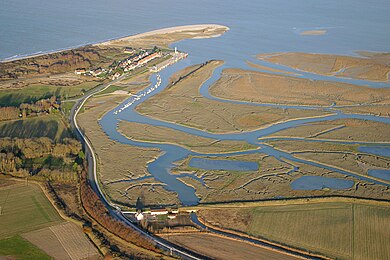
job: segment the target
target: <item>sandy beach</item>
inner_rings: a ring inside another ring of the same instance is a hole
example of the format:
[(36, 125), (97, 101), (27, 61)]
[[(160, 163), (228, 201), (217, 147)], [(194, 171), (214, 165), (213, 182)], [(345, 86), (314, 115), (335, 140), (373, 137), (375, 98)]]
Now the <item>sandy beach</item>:
[[(161, 35), (166, 34), (180, 33), (184, 33), (193, 34), (193, 37), (188, 38), (197, 38), (195, 39), (215, 37), (221, 35), (221, 33), (225, 32), (229, 30), (229, 28), (225, 26), (216, 24), (197, 24), (195, 25), (191, 25), (179, 26), (163, 28), (142, 33), (113, 39), (105, 40), (101, 42), (90, 43), (85, 45), (73, 46), (68, 48), (60, 49), (52, 51), (43, 51), (29, 55), (16, 56), (0, 60), (0, 63), (5, 63), (29, 58), (42, 56), (44, 55), (57, 53), (78, 48), (89, 45), (97, 46), (102, 45), (108, 45), (120, 42), (126, 42), (146, 37)], [(197, 31), (201, 31), (206, 34), (203, 36), (195, 32)]]
[(108, 44), (117, 41), (128, 41), (144, 37), (157, 35), (161, 34), (165, 34), (187, 32), (203, 30), (213, 31), (218, 29), (222, 29), (226, 31), (230, 29), (229, 28), (225, 26), (214, 24), (200, 24), (196, 25), (190, 25), (171, 27), (159, 29), (147, 32), (134, 35), (130, 36), (103, 42), (100, 44)]
[(308, 31), (304, 31), (299, 34), (305, 36), (310, 35), (314, 36), (319, 35), (323, 35), (327, 33), (327, 30), (306, 30)]

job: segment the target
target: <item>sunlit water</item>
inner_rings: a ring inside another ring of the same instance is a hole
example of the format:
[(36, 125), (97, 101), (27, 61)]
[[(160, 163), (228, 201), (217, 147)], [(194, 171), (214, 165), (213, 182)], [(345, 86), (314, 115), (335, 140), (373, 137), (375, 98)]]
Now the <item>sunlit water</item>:
[[(246, 152), (234, 153), (230, 155), (263, 152), (281, 160), (286, 159), (324, 168), (361, 179), (369, 179), (327, 166), (301, 160), (289, 154), (278, 151), (258, 141), (258, 138), (289, 128), (307, 123), (344, 118), (355, 118), (390, 123), (390, 119), (372, 116), (346, 115), (331, 108), (326, 109), (336, 114), (324, 118), (302, 119), (276, 125), (262, 130), (233, 134), (213, 134), (183, 126), (144, 117), (134, 111), (135, 106), (163, 90), (169, 77), (173, 73), (190, 65), (201, 63), (211, 59), (218, 59), (226, 61), (201, 88), (201, 94), (205, 97), (227, 102), (210, 96), (208, 92), (209, 86), (218, 79), (222, 70), (229, 67), (250, 69), (246, 64), (247, 60), (258, 63), (253, 56), (260, 53), (294, 51), (356, 55), (355, 50), (389, 51), (390, 41), (390, 1), (378, 1), (374, 4), (369, 1), (289, 1), (285, 0), (267, 1), (181, 1), (140, 1), (136, 2), (123, 0), (109, 1), (74, 1), (44, 0), (40, 2), (23, 0), (3, 0), (0, 6), (0, 58), (5, 58), (72, 47), (165, 27), (201, 23), (215, 23), (229, 26), (230, 30), (221, 37), (198, 40), (185, 40), (172, 45), (190, 54), (188, 58), (160, 72), (162, 79), (162, 84), (160, 88), (138, 101), (118, 115), (112, 114), (117, 108), (107, 113), (100, 122), (105, 132), (113, 139), (130, 145), (159, 148), (165, 153), (146, 167), (155, 179), (166, 184), (167, 189), (178, 193), (179, 197), (183, 204), (190, 205), (197, 204), (199, 200), (193, 188), (186, 185), (170, 173), (175, 161), (181, 160), (191, 155), (201, 155), (175, 145), (137, 142), (128, 139), (117, 132), (118, 119), (167, 127), (195, 135), (223, 140), (243, 140), (260, 148)], [(388, 87), (388, 84), (323, 76), (310, 73), (301, 73), (303, 78), (332, 80), (376, 87)], [(314, 29), (326, 29), (327, 34), (319, 36), (301, 36), (300, 32)], [(260, 106), (273, 106), (285, 108), (319, 109), (315, 107), (285, 106), (262, 104), (250, 104)], [(157, 79), (154, 74), (151, 78), (152, 87)], [(276, 65), (266, 64), (278, 68), (288, 69)], [(190, 175), (186, 175), (194, 178), (203, 183), (201, 179)], [(232, 102), (238, 104), (247, 104), (247, 102)], [(215, 154), (216, 157), (227, 156)]]

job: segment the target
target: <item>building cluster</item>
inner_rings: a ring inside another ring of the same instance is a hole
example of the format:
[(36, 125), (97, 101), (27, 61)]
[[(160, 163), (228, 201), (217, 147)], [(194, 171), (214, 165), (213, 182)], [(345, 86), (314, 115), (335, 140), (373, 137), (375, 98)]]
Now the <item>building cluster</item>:
[(176, 48), (175, 49), (175, 53), (174, 51), (171, 55), (172, 57), (152, 67), (151, 70), (153, 72), (158, 72), (175, 63), (182, 59), (186, 58), (188, 55), (188, 53), (178, 52)]
[(128, 72), (143, 66), (149, 62), (153, 60), (162, 56), (162, 52), (155, 48), (152, 50), (148, 50), (140, 49), (136, 54), (134, 49), (127, 47), (124, 52), (132, 55), (122, 60), (116, 61), (111, 64), (107, 70), (103, 68), (98, 68), (90, 70), (86, 70), (85, 68), (79, 68), (75, 70), (75, 74), (79, 75), (92, 76), (97, 77), (103, 74), (110, 76), (112, 80), (119, 78), (124, 72)]
[(75, 70), (75, 74), (78, 75), (92, 76), (97, 77), (106, 72), (106, 69), (99, 67), (99, 68), (88, 70), (87, 70), (84, 68), (78, 68)]
[(149, 220), (147, 221), (156, 220), (159, 216), (161, 217), (165, 217), (169, 219), (175, 219), (179, 213), (179, 210), (176, 208), (169, 209), (163, 208), (152, 208), (149, 210), (141, 212), (139, 209), (135, 214), (134, 212), (134, 217), (138, 223), (144, 220)]

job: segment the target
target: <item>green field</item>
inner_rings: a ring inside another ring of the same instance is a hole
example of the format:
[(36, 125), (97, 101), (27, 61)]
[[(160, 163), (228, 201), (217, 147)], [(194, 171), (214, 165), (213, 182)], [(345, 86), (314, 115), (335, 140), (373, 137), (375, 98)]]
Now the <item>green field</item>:
[(5, 137), (29, 138), (38, 137), (47, 137), (53, 140), (58, 141), (71, 136), (67, 128), (62, 120), (59, 115), (52, 114), (36, 117), (30, 118), (11, 121), (0, 122), (0, 138)]
[(50, 97), (54, 95), (62, 97), (64, 99), (82, 95), (86, 91), (100, 84), (100, 82), (86, 82), (81, 84), (73, 86), (63, 86), (45, 85), (33, 84), (23, 88), (15, 90), (0, 90), (0, 106), (18, 106), (22, 103), (29, 103), (34, 102), (38, 100)]
[(258, 237), (332, 257), (339, 259), (390, 259), (390, 208), (365, 204), (337, 203), (318, 203), (313, 204), (273, 206), (250, 208), (220, 209), (205, 210), (204, 215), (207, 221), (222, 227), (243, 232), (253, 236)]
[(62, 112), (64, 113), (66, 118), (69, 118), (72, 107), (74, 106), (76, 102), (74, 101), (69, 101), (65, 102), (61, 102), (61, 107), (60, 107)]
[(51, 257), (37, 247), (26, 240), (19, 236), (15, 236), (0, 240), (0, 256), (13, 256), (9, 259), (14, 259), (14, 258), (23, 260), (26, 259), (32, 260), (35, 259), (51, 259)]
[(0, 188), (0, 204), (2, 212), (0, 216), (0, 239), (1, 239), (49, 226), (62, 222), (61, 218), (45, 196), (38, 185), (30, 183), (28, 185), (20, 183), (10, 186)]
[(117, 85), (112, 85), (110, 86), (106, 89), (98, 93), (99, 95), (108, 94), (118, 90), (122, 90), (126, 88), (127, 87), (115, 86)]

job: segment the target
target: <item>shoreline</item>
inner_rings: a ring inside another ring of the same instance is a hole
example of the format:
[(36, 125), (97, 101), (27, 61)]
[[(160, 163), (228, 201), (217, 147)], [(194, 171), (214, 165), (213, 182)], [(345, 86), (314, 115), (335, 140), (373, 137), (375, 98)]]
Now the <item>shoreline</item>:
[[(31, 58), (67, 51), (88, 46), (108, 45), (116, 41), (131, 40), (154, 35), (174, 33), (185, 32), (210, 29), (214, 30), (219, 29), (223, 29), (227, 31), (231, 29), (227, 26), (215, 24), (193, 24), (195, 25), (190, 25), (167, 27), (145, 32), (116, 37), (99, 41), (91, 42), (58, 49), (45, 51), (39, 51), (34, 53), (28, 54), (17, 54), (13, 56), (1, 59), (0, 58), (0, 63), (6, 63)], [(201, 39), (203, 37), (194, 37), (197, 39)]]

